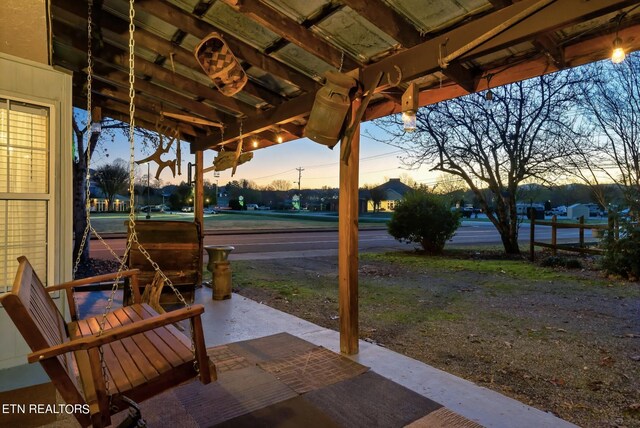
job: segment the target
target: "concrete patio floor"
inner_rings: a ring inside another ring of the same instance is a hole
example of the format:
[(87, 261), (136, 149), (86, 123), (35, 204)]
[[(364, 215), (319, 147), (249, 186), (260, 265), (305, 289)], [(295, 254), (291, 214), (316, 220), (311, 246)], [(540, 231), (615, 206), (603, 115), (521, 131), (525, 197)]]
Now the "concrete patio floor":
[[(413, 391), (441, 404), (451, 410), (486, 427), (576, 427), (573, 424), (498, 393), (380, 346), (360, 340), (360, 353), (350, 358), (368, 367), (375, 372)], [(212, 299), (211, 288), (202, 287), (196, 291), (195, 302), (206, 306), (202, 319), (207, 348), (285, 332), (335, 352), (339, 353), (339, 333), (312, 323), (236, 294), (230, 299), (218, 301)], [(6, 391), (32, 384), (48, 382), (48, 378), (39, 365), (33, 364), (0, 371), (0, 391)], [(102, 313), (105, 299), (101, 299), (99, 293), (93, 292), (77, 299), (84, 317)], [(114, 301), (115, 306), (121, 304), (121, 291)]]
[[(422, 395), (441, 404), (455, 412), (486, 427), (575, 427), (575, 425), (515, 400), (380, 346), (360, 340), (360, 354), (350, 358), (370, 368), (377, 373)], [(203, 325), (207, 347), (256, 338), (282, 332), (286, 332), (318, 345), (339, 353), (339, 333), (319, 326), (236, 294), (231, 299), (219, 301), (211, 300), (212, 289), (202, 288), (196, 292), (196, 302), (204, 305)]]

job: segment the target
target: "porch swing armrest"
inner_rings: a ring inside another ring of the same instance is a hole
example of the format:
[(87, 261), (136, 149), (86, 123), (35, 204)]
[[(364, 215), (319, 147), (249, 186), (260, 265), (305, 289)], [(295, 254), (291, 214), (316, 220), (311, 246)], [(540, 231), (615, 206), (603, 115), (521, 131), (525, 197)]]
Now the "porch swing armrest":
[(69, 341), (62, 344), (42, 349), (32, 353), (27, 356), (28, 362), (33, 363), (67, 353), (82, 350), (87, 350), (107, 344), (141, 333), (178, 322), (186, 319), (195, 318), (199, 318), (204, 311), (204, 306), (199, 304), (173, 311), (104, 331), (102, 335), (95, 334), (90, 336), (86, 336)]
[[(52, 286), (45, 288), (49, 292), (63, 290), (67, 290), (72, 288), (91, 285), (99, 282), (103, 282), (116, 279), (119, 273), (115, 272), (114, 273), (104, 274), (71, 281)], [(140, 269), (133, 269), (129, 270), (126, 270), (120, 273), (120, 278), (133, 277), (137, 277), (140, 273)], [(137, 286), (137, 281), (133, 281), (136, 282), (135, 286)]]

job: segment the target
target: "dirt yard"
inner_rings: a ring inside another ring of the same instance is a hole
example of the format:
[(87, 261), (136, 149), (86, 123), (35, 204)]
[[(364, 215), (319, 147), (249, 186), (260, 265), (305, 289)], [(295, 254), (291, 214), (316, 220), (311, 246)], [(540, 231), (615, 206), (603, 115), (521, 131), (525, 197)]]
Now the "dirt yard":
[[(604, 278), (589, 269), (568, 270), (543, 268), (522, 260), (503, 260), (493, 253), (458, 250), (441, 257), (427, 257), (414, 253), (362, 254), (360, 265), (360, 320), (361, 338), (381, 345), (501, 393), (585, 427), (640, 427), (640, 284)], [(328, 328), (338, 329), (337, 261), (335, 257), (234, 262), (234, 288), (243, 295)]]

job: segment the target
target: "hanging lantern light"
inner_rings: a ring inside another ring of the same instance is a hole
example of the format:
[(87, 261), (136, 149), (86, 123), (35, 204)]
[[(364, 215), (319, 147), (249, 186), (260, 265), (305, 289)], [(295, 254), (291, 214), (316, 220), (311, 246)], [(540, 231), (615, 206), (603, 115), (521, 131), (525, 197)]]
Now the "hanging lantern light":
[(418, 89), (416, 83), (411, 83), (402, 96), (402, 117), (404, 130), (407, 132), (414, 132), (416, 129), (416, 116), (418, 108)]

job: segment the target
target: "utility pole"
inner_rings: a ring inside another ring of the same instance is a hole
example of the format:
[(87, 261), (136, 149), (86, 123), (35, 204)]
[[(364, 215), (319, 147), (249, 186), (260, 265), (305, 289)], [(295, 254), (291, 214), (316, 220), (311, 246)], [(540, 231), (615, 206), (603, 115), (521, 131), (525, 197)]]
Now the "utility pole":
[(297, 170), (299, 175), (298, 180), (298, 187), (299, 201), (299, 205), (300, 203), (298, 210), (300, 211), (302, 207), (301, 202), (301, 175), (304, 170), (302, 167), (299, 167), (295, 169)]
[(298, 189), (300, 193), (301, 187), (301, 175), (304, 170), (302, 167), (299, 167), (295, 169), (297, 170), (299, 174), (298, 182)]

